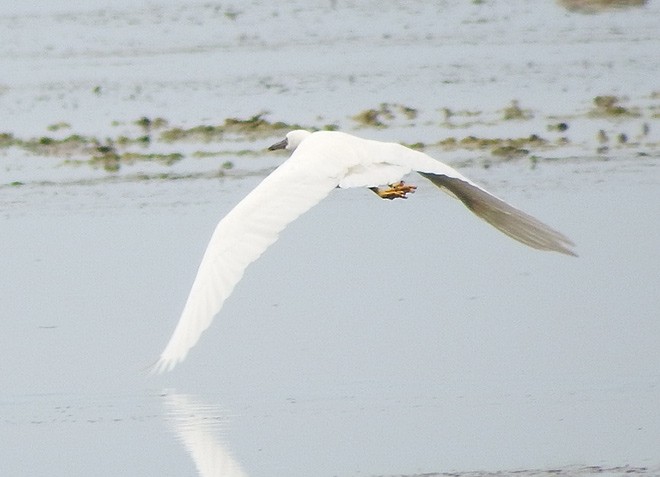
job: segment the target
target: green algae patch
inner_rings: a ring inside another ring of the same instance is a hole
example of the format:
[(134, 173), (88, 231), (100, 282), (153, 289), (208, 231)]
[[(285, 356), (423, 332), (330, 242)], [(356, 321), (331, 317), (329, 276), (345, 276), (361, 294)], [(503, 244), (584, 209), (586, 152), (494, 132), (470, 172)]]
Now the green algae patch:
[[(17, 137), (11, 132), (0, 133), (0, 148), (16, 147), (21, 150), (37, 156), (62, 157), (64, 165), (88, 165), (94, 168), (101, 168), (109, 172), (118, 172), (122, 166), (142, 162), (149, 162), (170, 166), (182, 160), (188, 155), (192, 157), (227, 156), (257, 156), (261, 151), (246, 149), (235, 151), (222, 148), (218, 151), (200, 151), (192, 154), (169, 149), (164, 145), (177, 141), (230, 142), (253, 141), (261, 137), (280, 136), (292, 129), (302, 128), (301, 126), (280, 122), (272, 122), (266, 119), (264, 112), (245, 119), (235, 118), (225, 119), (221, 125), (198, 125), (187, 129), (171, 127), (166, 119), (158, 117), (152, 118), (144, 116), (132, 121), (113, 121), (111, 126), (127, 128), (121, 134), (108, 136), (104, 139), (92, 136), (84, 136), (80, 134), (71, 134), (65, 137), (53, 135), (46, 135), (25, 139)], [(69, 123), (59, 122), (46, 127), (50, 131), (55, 132), (72, 128)], [(234, 166), (231, 161), (225, 161), (221, 170), (229, 170)], [(154, 146), (158, 146), (160, 150), (156, 152), (149, 150)], [(335, 125), (328, 125), (326, 129), (336, 129)]]
[(94, 167), (101, 167), (108, 172), (117, 172), (120, 168), (121, 158), (111, 141), (107, 140), (105, 144), (97, 144), (89, 162)]
[(44, 136), (27, 140), (16, 140), (15, 145), (19, 146), (27, 151), (37, 155), (48, 156), (68, 156), (85, 153), (89, 147), (95, 140), (91, 138), (77, 134), (73, 134), (61, 139)]
[(594, 108), (589, 114), (594, 117), (639, 117), (640, 115), (638, 110), (625, 107), (621, 105), (621, 98), (610, 95), (605, 95), (603, 96), (596, 96), (593, 100)]
[(52, 132), (58, 131), (64, 129), (71, 129), (71, 125), (69, 123), (65, 122), (59, 122), (50, 125), (46, 128), (50, 131), (54, 131)]
[(502, 158), (508, 158), (521, 157), (529, 154), (528, 148), (542, 148), (550, 145), (549, 141), (535, 134), (526, 137), (505, 139), (501, 138), (483, 138), (472, 136), (468, 136), (461, 139), (450, 137), (439, 141), (436, 145), (446, 150), (455, 150), (459, 149), (470, 150), (490, 150), (494, 156)]
[(144, 116), (133, 122), (134, 124), (141, 128), (146, 132), (149, 132), (155, 129), (160, 129), (164, 128), (168, 126), (168, 122), (166, 119), (158, 117), (152, 119)]
[(160, 133), (160, 139), (166, 142), (185, 141), (198, 141), (205, 142), (220, 141), (227, 135), (236, 135), (245, 137), (248, 141), (263, 137), (270, 137), (285, 131), (287, 132), (294, 129), (303, 129), (303, 127), (295, 124), (289, 124), (281, 121), (271, 122), (264, 118), (265, 113), (260, 113), (247, 119), (229, 118), (225, 119), (224, 123), (220, 125), (201, 125), (186, 129), (177, 127), (164, 130)]
[(417, 109), (402, 105), (398, 105), (398, 108), (401, 113), (402, 114), (409, 120), (413, 120), (417, 118), (419, 113)]
[(121, 135), (116, 138), (115, 143), (120, 146), (125, 147), (133, 145), (149, 146), (152, 140), (150, 135), (146, 135), (135, 137), (130, 137)]
[(477, 125), (489, 124), (482, 118), (483, 112), (479, 111), (461, 110), (453, 110), (447, 107), (444, 107), (439, 110), (443, 117), (443, 121), (440, 123), (443, 127), (455, 129), (460, 128), (468, 128)]
[(176, 127), (164, 130), (160, 134), (160, 140), (171, 143), (178, 141), (196, 141), (209, 142), (220, 139), (224, 132), (220, 126), (201, 125), (186, 129)]
[(5, 133), (0, 133), (0, 147), (3, 148), (7, 148), (16, 145), (20, 142), (12, 133), (8, 133), (4, 132)]
[(566, 10), (583, 14), (596, 14), (612, 10), (639, 7), (644, 6), (648, 0), (559, 0), (558, 3), (563, 6)]
[(178, 153), (161, 154), (155, 153), (148, 153), (124, 152), (119, 156), (120, 162), (128, 164), (133, 164), (139, 161), (152, 162), (157, 162), (165, 165), (170, 166), (180, 161), (184, 158), (184, 154)]
[(512, 159), (523, 157), (529, 154), (529, 150), (515, 147), (515, 146), (506, 145), (504, 146), (497, 147), (491, 150), (492, 155), (500, 158), (509, 160)]
[(529, 135), (531, 136), (520, 138), (511, 138), (507, 139), (497, 138), (478, 138), (473, 136), (469, 136), (460, 141), (461, 145), (469, 149), (482, 149), (496, 147), (505, 147), (520, 148), (524, 146), (539, 147), (546, 145), (548, 141), (536, 135)]
[(426, 144), (422, 142), (415, 142), (417, 143), (406, 144), (402, 144), (405, 146), (411, 149), (416, 150), (423, 150), (426, 148)]
[(301, 129), (301, 127), (297, 125), (291, 125), (280, 121), (274, 122), (270, 122), (263, 117), (265, 113), (261, 113), (247, 119), (230, 118), (226, 119), (223, 125), (225, 132), (236, 134), (252, 134), (257, 133), (269, 136), (276, 132), (287, 131), (295, 129)]
[(519, 105), (518, 100), (513, 100), (510, 105), (503, 110), (503, 120), (507, 121), (514, 120), (528, 120), (533, 118), (533, 114), (530, 110), (522, 109)]
[(383, 128), (387, 125), (380, 119), (385, 113), (381, 110), (369, 109), (361, 112), (351, 117), (360, 125), (364, 127), (368, 127)]
[(261, 151), (249, 149), (243, 149), (241, 150), (232, 150), (210, 151), (196, 151), (190, 154), (191, 157), (198, 158), (206, 158), (215, 157), (230, 156), (234, 157), (249, 156), (257, 156), (264, 153)]
[(382, 129), (387, 127), (398, 117), (403, 117), (404, 120), (411, 121), (416, 119), (419, 113), (417, 109), (400, 104), (381, 103), (378, 108), (366, 109), (350, 117), (361, 127), (369, 127)]
[(108, 143), (104, 145), (98, 145), (93, 155), (87, 162), (94, 167), (100, 167), (109, 172), (115, 172), (119, 171), (122, 165), (132, 165), (138, 162), (156, 162), (166, 166), (170, 166), (182, 160), (185, 156), (180, 153), (141, 153), (128, 151), (120, 153), (112, 143)]
[(551, 124), (547, 125), (547, 130), (550, 131), (564, 132), (568, 130), (570, 128), (569, 127), (568, 123), (564, 122), (558, 122), (560, 123)]
[[(565, 147), (587, 147), (590, 152), (606, 153), (610, 150), (633, 150), (639, 148), (638, 154), (655, 155), (658, 146), (653, 120), (660, 117), (659, 91), (645, 96), (641, 107), (628, 107), (623, 96), (604, 95), (585, 99), (581, 110), (541, 118), (541, 112), (533, 111), (539, 119), (527, 123), (520, 121), (532, 118), (534, 114), (514, 100), (504, 109), (496, 107), (488, 111), (434, 108), (426, 112), (397, 103), (384, 103), (349, 117), (354, 121), (341, 127), (351, 133), (366, 128), (390, 128), (390, 141), (397, 141), (403, 129), (412, 130), (419, 122), (421, 137), (411, 139), (406, 132), (408, 142), (400, 142), (411, 149), (424, 150), (466, 151), (465, 156), (474, 155), (484, 161), (484, 165), (522, 158), (534, 165), (541, 160), (538, 152)], [(278, 137), (293, 129), (322, 130), (339, 130), (337, 124), (322, 124), (333, 119), (317, 115), (314, 125), (302, 126), (268, 119), (268, 113), (264, 112), (243, 118), (232, 117), (205, 124), (186, 123), (184, 128), (164, 118), (144, 116), (112, 121), (111, 126), (97, 136), (80, 134), (71, 124), (61, 121), (45, 126), (43, 135), (24, 139), (8, 131), (0, 134), (0, 151), (5, 157), (22, 151), (26, 155), (60, 157), (62, 165), (90, 167), (113, 173), (124, 167), (142, 163), (149, 164), (150, 178), (157, 178), (157, 172), (187, 159), (192, 163), (199, 159), (209, 158), (194, 165), (194, 169), (204, 167), (212, 171), (213, 177), (240, 177), (243, 173), (239, 157), (246, 157), (245, 164), (253, 157), (264, 157), (267, 141), (251, 147), (251, 142)], [(567, 130), (578, 131), (585, 142), (570, 143)], [(169, 179), (194, 177), (189, 174), (163, 173), (162, 178)], [(109, 182), (135, 173), (129, 169), (121, 174), (109, 174)], [(615, 118), (608, 122), (627, 127), (604, 126), (601, 118)], [(438, 141), (440, 130), (455, 135)], [(529, 132), (540, 130), (549, 135), (550, 140)], [(501, 134), (514, 134), (522, 137), (502, 137)], [(234, 171), (234, 159), (240, 167)]]

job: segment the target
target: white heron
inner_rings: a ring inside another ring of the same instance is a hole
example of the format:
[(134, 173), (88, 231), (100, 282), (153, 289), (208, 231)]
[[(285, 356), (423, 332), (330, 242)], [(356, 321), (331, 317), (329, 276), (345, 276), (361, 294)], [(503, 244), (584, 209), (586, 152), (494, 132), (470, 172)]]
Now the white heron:
[(512, 238), (533, 248), (575, 256), (571, 248), (574, 244), (564, 235), (491, 194), (452, 168), (423, 153), (398, 144), (364, 139), (341, 132), (295, 130), (288, 133), (284, 140), (271, 146), (269, 150), (284, 149), (292, 151), (291, 157), (269, 175), (218, 223), (205, 252), (180, 319), (167, 345), (154, 366), (156, 372), (168, 371), (183, 360), (218, 313), (249, 265), (277, 240), (280, 232), (290, 223), (318, 203), (336, 188), (368, 187), (385, 199), (404, 198), (415, 190), (415, 186), (402, 183), (404, 176), (415, 171), (447, 193), (463, 202), (472, 212)]

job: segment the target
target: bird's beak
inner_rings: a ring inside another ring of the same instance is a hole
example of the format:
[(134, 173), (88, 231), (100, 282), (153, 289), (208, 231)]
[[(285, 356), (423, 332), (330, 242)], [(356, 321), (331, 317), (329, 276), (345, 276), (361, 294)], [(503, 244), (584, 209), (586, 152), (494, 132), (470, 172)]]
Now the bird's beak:
[(269, 148), (267, 149), (271, 151), (281, 149), (285, 149), (288, 143), (287, 139), (285, 137), (285, 139), (270, 146)]

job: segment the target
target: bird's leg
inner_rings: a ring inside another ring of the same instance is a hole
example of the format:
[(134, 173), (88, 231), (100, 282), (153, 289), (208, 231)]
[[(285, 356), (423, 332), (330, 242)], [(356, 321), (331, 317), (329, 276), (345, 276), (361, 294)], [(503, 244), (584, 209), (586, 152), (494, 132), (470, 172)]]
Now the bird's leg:
[(384, 199), (392, 200), (398, 198), (406, 199), (408, 193), (414, 193), (417, 187), (413, 185), (407, 185), (402, 181), (393, 184), (389, 184), (387, 189), (381, 189), (378, 187), (371, 187), (370, 189), (380, 197)]

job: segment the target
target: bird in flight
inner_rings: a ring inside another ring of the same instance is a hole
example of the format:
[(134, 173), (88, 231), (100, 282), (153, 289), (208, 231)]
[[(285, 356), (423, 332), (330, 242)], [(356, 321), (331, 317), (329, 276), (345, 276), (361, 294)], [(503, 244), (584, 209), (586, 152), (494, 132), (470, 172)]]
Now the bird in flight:
[(152, 369), (158, 373), (170, 370), (185, 358), (241, 279), (246, 268), (277, 240), (280, 232), (290, 223), (322, 200), (335, 188), (367, 187), (384, 199), (406, 198), (416, 187), (403, 182), (403, 177), (414, 171), (461, 202), (476, 215), (510, 237), (532, 248), (576, 256), (572, 249), (574, 244), (564, 235), (491, 194), (449, 166), (423, 153), (398, 144), (364, 139), (342, 132), (293, 130), (283, 140), (270, 146), (269, 150), (285, 149), (292, 152), (291, 157), (269, 175), (219, 222), (206, 249), (179, 321), (168, 343)]

